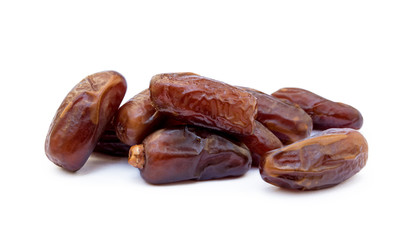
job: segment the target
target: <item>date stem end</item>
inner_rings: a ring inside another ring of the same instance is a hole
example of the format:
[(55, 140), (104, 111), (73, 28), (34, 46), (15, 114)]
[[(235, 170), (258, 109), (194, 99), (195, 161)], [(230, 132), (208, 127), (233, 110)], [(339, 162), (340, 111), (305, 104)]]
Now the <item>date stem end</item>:
[(136, 168), (143, 169), (143, 168), (145, 164), (145, 159), (144, 148), (143, 144), (139, 144), (141, 145), (135, 145), (130, 148), (129, 152), (128, 163), (132, 166)]

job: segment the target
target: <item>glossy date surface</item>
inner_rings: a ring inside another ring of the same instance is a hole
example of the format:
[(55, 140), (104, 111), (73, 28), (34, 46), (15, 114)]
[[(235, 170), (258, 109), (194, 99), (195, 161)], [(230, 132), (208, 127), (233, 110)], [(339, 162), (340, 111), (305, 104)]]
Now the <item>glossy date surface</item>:
[(251, 88), (241, 87), (257, 98), (257, 120), (260, 122), (270, 130), (285, 144), (289, 144), (307, 137), (310, 136), (313, 126), (312, 119), (304, 110), (297, 106), (280, 100), (272, 96)]
[(249, 150), (245, 145), (234, 140), (217, 135), (208, 130), (196, 127), (185, 126), (177, 128), (161, 129), (153, 133), (146, 138), (141, 145), (135, 145), (131, 147), (129, 154), (129, 164), (140, 169), (141, 175), (146, 182), (153, 184), (162, 184), (188, 180), (204, 180), (228, 177), (233, 176), (240, 176), (247, 172), (251, 165), (251, 156)]
[(120, 107), (115, 117), (114, 123), (117, 135), (120, 140), (124, 143), (131, 146), (131, 145), (140, 144), (144, 138), (157, 128), (161, 121), (161, 117), (159, 112), (155, 109), (151, 102), (149, 89), (146, 89), (133, 97)]
[(126, 91), (126, 81), (119, 73), (112, 71), (106, 71), (93, 74), (87, 77), (77, 84), (68, 94), (59, 107), (51, 124), (46, 137), (45, 146), (45, 151), (48, 158), (57, 165), (69, 171), (77, 171), (82, 167), (89, 157), (102, 134), (118, 109)]
[(312, 190), (330, 187), (339, 184), (357, 173), (365, 166), (368, 156), (368, 146), (366, 140), (358, 131), (348, 128), (341, 129), (332, 129), (326, 130), (314, 136), (273, 151), (268, 152), (260, 163), (260, 172), (263, 179), (267, 182), (283, 188), (299, 190)]
[(343, 103), (330, 101), (310, 91), (298, 88), (283, 88), (271, 94), (275, 97), (297, 104), (309, 114), (313, 121), (314, 129), (321, 130), (332, 128), (346, 128), (361, 129), (363, 122), (363, 118), (360, 112), (352, 106)]
[(256, 125), (254, 131), (252, 135), (248, 135), (238, 136), (238, 139), (246, 145), (249, 149), (251, 153), (252, 159), (252, 166), (258, 166), (261, 159), (268, 151), (277, 149), (282, 147), (283, 145), (281, 141), (268, 129), (264, 125), (257, 121), (256, 120)]
[(168, 73), (155, 75), (150, 82), (150, 89), (151, 97), (156, 109), (163, 113), (169, 114), (182, 121), (195, 125), (237, 134), (249, 135), (253, 133), (255, 125), (254, 121), (257, 114), (257, 103), (256, 98), (249, 93), (239, 88), (208, 78), (191, 73)]

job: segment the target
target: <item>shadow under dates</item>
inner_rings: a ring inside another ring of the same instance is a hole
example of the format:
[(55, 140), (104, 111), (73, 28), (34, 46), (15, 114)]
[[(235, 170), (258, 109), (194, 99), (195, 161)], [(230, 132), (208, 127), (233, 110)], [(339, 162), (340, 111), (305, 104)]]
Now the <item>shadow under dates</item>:
[(94, 152), (89, 158), (86, 163), (81, 169), (76, 172), (71, 172), (60, 168), (63, 173), (70, 175), (75, 175), (82, 176), (90, 174), (90, 173), (97, 174), (100, 170), (112, 168), (115, 166), (113, 165), (119, 166), (123, 166), (128, 169), (130, 169), (130, 167), (128, 163), (127, 162), (127, 157), (118, 157)]
[(176, 182), (167, 183), (161, 184), (153, 184), (146, 182), (142, 180), (143, 183), (149, 186), (154, 187), (162, 188), (165, 187), (169, 187), (184, 186), (196, 184), (205, 184), (209, 182), (218, 182), (222, 183), (226, 181), (235, 181), (243, 179), (241, 178), (246, 178), (246, 176), (244, 176), (248, 174), (245, 174), (241, 176), (232, 176), (223, 178), (211, 179), (199, 181), (200, 180), (187, 180)]
[(354, 190), (354, 185), (355, 185), (359, 184), (356, 182), (362, 182), (363, 180), (363, 176), (362, 174), (358, 174), (341, 183), (337, 185), (327, 188), (322, 189), (321, 191), (319, 190), (302, 191), (298, 190), (283, 188), (269, 185), (264, 187), (263, 191), (267, 192), (270, 194), (278, 194), (287, 196), (304, 195), (308, 195), (312, 196), (319, 195), (324, 195), (329, 194), (333, 192), (339, 192), (345, 190), (346, 188)]

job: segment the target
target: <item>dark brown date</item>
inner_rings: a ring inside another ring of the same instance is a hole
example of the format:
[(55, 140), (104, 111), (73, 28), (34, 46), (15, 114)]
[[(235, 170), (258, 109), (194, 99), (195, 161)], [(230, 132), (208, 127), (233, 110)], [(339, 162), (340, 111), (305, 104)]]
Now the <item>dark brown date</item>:
[(168, 73), (155, 75), (150, 82), (151, 99), (154, 104), (156, 109), (163, 113), (169, 114), (182, 121), (195, 125), (237, 134), (249, 135), (253, 133), (255, 125), (254, 121), (257, 113), (257, 103), (256, 98), (249, 93), (239, 88), (208, 78), (191, 73)]
[(136, 95), (131, 99), (120, 107), (114, 121), (117, 137), (124, 143), (131, 146), (136, 144), (140, 144), (146, 136), (156, 130), (158, 126), (161, 121), (160, 113), (153, 107), (150, 97), (149, 89), (147, 89)]
[(339, 184), (357, 173), (365, 166), (368, 156), (368, 146), (366, 140), (358, 131), (348, 128), (341, 129), (330, 129), (320, 133), (312, 137), (292, 144), (277, 150), (268, 152), (261, 162), (259, 167), (262, 178), (267, 182), (283, 188), (301, 190), (312, 190), (330, 187)]
[(358, 110), (351, 106), (343, 103), (331, 101), (304, 89), (296, 88), (283, 88), (271, 94), (275, 97), (297, 104), (309, 114), (313, 121), (314, 129), (323, 130), (330, 128), (346, 128), (361, 129), (363, 122), (363, 118), (361, 114)]
[(185, 122), (183, 122), (174, 118), (170, 116), (164, 116), (162, 119), (162, 123), (160, 128), (171, 128), (183, 126), (186, 126), (189, 125)]
[(210, 130), (187, 126), (185, 127), (166, 129), (161, 129), (153, 133), (146, 138), (141, 145), (136, 145), (131, 147), (129, 155), (129, 164), (140, 169), (141, 175), (146, 182), (153, 184), (162, 184), (188, 180), (204, 180), (228, 177), (233, 176), (240, 176), (246, 173), (251, 165), (251, 156), (249, 150), (245, 145), (212, 133)]
[(257, 120), (260, 122), (270, 130), (285, 144), (290, 144), (294, 142), (310, 136), (313, 127), (311, 117), (301, 108), (295, 105), (287, 103), (267, 94), (254, 89), (242, 87), (247, 91), (257, 98), (258, 109)]
[(256, 125), (254, 131), (252, 135), (248, 135), (238, 136), (238, 139), (246, 145), (249, 149), (251, 153), (252, 159), (252, 166), (258, 166), (262, 156), (268, 151), (280, 148), (283, 146), (280, 140), (268, 129), (263, 125), (260, 122), (256, 121)]
[(49, 129), (45, 143), (45, 151), (48, 158), (57, 165), (69, 171), (78, 171), (85, 163), (94, 149), (97, 142), (118, 109), (126, 91), (126, 81), (119, 73), (112, 71), (106, 71), (94, 74), (87, 77), (77, 84), (68, 94), (58, 109)]
[(112, 123), (109, 126), (103, 133), (99, 139), (97, 143), (93, 152), (97, 152), (102, 153), (108, 155), (122, 157), (127, 157), (129, 152), (130, 146), (120, 141), (116, 134), (115, 128)]

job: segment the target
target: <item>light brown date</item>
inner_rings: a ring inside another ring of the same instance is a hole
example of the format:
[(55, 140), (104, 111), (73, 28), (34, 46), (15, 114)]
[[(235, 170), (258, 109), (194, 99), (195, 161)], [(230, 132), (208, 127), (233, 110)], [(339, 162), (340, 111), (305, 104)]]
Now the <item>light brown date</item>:
[(208, 78), (191, 73), (167, 73), (155, 75), (150, 82), (150, 88), (151, 98), (156, 109), (163, 113), (169, 114), (182, 121), (195, 125), (237, 134), (249, 135), (253, 133), (255, 125), (255, 120), (257, 113), (257, 103), (256, 98), (249, 93), (239, 88)]
[(285, 144), (290, 144), (294, 142), (310, 136), (313, 126), (312, 119), (304, 110), (297, 106), (278, 99), (272, 96), (251, 88), (241, 87), (257, 98), (257, 107), (258, 111), (257, 116), (257, 120), (260, 122), (270, 130)]
[(146, 182), (153, 184), (162, 184), (188, 180), (204, 180), (228, 177), (233, 176), (240, 176), (247, 172), (251, 165), (251, 156), (247, 147), (243, 144), (213, 133), (210, 130), (187, 126), (177, 128), (165, 129), (161, 129), (148, 136), (143, 142), (143, 144), (131, 146), (128, 163), (133, 166), (139, 168), (141, 175)]
[(283, 88), (271, 94), (275, 97), (297, 104), (309, 114), (313, 121), (314, 129), (323, 130), (330, 128), (346, 128), (361, 129), (363, 122), (363, 118), (361, 114), (358, 110), (351, 106), (343, 103), (331, 101), (304, 89), (296, 88)]
[(283, 188), (301, 190), (312, 190), (330, 187), (338, 184), (353, 176), (365, 166), (368, 156), (368, 146), (366, 140), (358, 131), (347, 128), (341, 129), (329, 129), (314, 136), (273, 151), (268, 152), (261, 162), (259, 167), (262, 178), (267, 182)]
[(126, 81), (119, 73), (112, 71), (107, 71), (94, 74), (87, 77), (77, 84), (68, 94), (58, 109), (48, 131), (45, 143), (45, 151), (48, 158), (57, 165), (69, 171), (77, 171), (83, 166), (91, 154), (102, 134), (118, 109), (126, 91)]
[(124, 143), (131, 146), (136, 144), (140, 144), (146, 136), (152, 132), (157, 129), (161, 121), (161, 115), (154, 107), (151, 102), (149, 89), (146, 89), (133, 97), (127, 102), (121, 106), (116, 115), (114, 122), (116, 133), (119, 139)]

